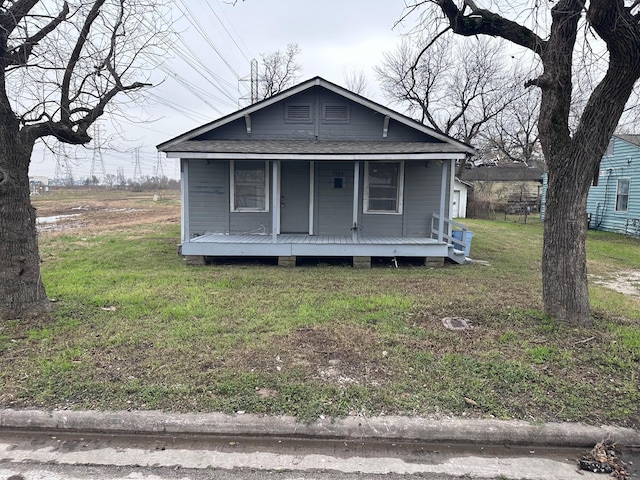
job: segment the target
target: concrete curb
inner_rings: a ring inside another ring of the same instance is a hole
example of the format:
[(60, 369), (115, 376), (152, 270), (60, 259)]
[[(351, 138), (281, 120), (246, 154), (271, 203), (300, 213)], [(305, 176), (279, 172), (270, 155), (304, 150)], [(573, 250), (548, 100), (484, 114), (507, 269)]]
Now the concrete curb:
[(612, 426), (591, 426), (574, 423), (551, 423), (536, 425), (521, 421), (506, 421), (491, 419), (459, 419), (455, 418), (437, 419), (392, 416), (384, 417), (350, 417), (338, 419), (319, 419), (309, 423), (301, 422), (293, 417), (283, 416), (261, 416), (249, 414), (228, 415), (219, 413), (198, 414), (194, 413), (179, 414), (154, 411), (118, 411), (112, 412), (78, 411), (0, 410), (0, 429), (58, 430), (115, 434), (183, 434), (229, 436), (275, 436), (325, 438), (399, 440), (417, 440), (428, 442), (470, 443), (578, 447), (591, 447), (597, 442), (609, 437), (622, 445), (640, 445), (640, 431), (628, 428)]

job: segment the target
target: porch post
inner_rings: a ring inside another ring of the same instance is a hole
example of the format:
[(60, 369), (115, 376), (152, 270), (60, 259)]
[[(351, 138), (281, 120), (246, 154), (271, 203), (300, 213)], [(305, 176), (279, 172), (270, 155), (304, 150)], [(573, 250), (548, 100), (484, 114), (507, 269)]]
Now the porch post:
[(189, 190), (188, 167), (188, 160), (180, 158), (181, 178), (181, 243), (189, 241), (189, 220), (188, 216), (189, 208)]
[(279, 179), (279, 167), (280, 161), (272, 161), (272, 243), (277, 243), (277, 237), (279, 230), (280, 204)]
[(360, 161), (354, 161), (354, 177), (353, 200), (352, 227), (352, 240), (355, 241), (358, 239), (358, 227), (359, 195), (359, 183)]
[(309, 235), (314, 235), (314, 228), (313, 230), (314, 221), (315, 181), (315, 162), (310, 160), (309, 173), (309, 225), (308, 227)]
[(439, 218), (438, 233), (438, 241), (441, 242), (443, 241), (444, 230), (445, 220), (445, 202), (447, 185), (448, 163), (447, 161), (442, 161), (441, 193), (440, 204)]

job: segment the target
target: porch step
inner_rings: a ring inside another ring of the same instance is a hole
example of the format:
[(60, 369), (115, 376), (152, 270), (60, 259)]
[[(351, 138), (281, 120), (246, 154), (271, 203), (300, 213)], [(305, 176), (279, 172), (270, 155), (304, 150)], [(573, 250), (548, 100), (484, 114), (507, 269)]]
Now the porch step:
[(466, 262), (466, 256), (464, 251), (454, 248), (454, 246), (450, 244), (448, 247), (448, 253), (447, 257), (452, 261), (458, 264), (465, 264)]

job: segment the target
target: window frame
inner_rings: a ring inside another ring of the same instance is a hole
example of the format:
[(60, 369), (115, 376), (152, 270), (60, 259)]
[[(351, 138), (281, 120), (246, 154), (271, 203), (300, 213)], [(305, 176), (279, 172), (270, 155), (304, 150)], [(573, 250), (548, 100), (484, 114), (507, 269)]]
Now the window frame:
[[(628, 212), (628, 206), (630, 194), (630, 178), (617, 178), (616, 192), (615, 207), (615, 212), (623, 213)], [(626, 197), (625, 205), (625, 209), (619, 208), (620, 202), (621, 197)], [(626, 182), (626, 193), (620, 193), (621, 182)]]
[(236, 163), (241, 164), (245, 162), (261, 162), (260, 160), (239, 160), (241, 161), (230, 160), (230, 212), (269, 212), (269, 198), (270, 194), (269, 189), (269, 162), (267, 161), (262, 162), (264, 167), (264, 189), (265, 193), (264, 198), (264, 208), (246, 207), (236, 207), (236, 171), (235, 169)]
[[(365, 161), (364, 175), (363, 214), (388, 215), (402, 215), (403, 211), (404, 185), (404, 171), (405, 163), (403, 159), (399, 161)], [(396, 195), (396, 210), (373, 210), (369, 208), (369, 202), (371, 198), (370, 193), (370, 177), (369, 173), (371, 164), (398, 164), (397, 192)]]

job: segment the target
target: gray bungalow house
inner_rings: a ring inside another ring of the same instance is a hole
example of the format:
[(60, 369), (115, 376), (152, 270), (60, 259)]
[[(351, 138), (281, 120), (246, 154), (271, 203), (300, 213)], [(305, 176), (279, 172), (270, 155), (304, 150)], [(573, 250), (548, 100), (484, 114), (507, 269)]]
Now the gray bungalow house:
[[(635, 134), (617, 134), (612, 137), (606, 152), (601, 161), (597, 185), (590, 186), (587, 203), (588, 228), (618, 233), (640, 236), (640, 135)], [(546, 198), (547, 179), (545, 174), (543, 189), (543, 194)]]
[[(420, 257), (433, 264), (449, 258), (458, 263), (465, 262), (465, 227), (451, 220), (456, 160), (476, 153), (471, 147), (435, 131), (407, 117), (319, 77), (315, 77), (278, 94), (162, 143), (157, 148), (171, 158), (179, 158), (181, 163), (182, 205), (181, 252), (184, 256), (203, 260), (209, 257), (278, 257), (280, 265), (294, 265), (297, 257), (352, 257), (355, 266), (370, 265), (371, 257)], [(464, 232), (452, 235), (454, 227)]]

